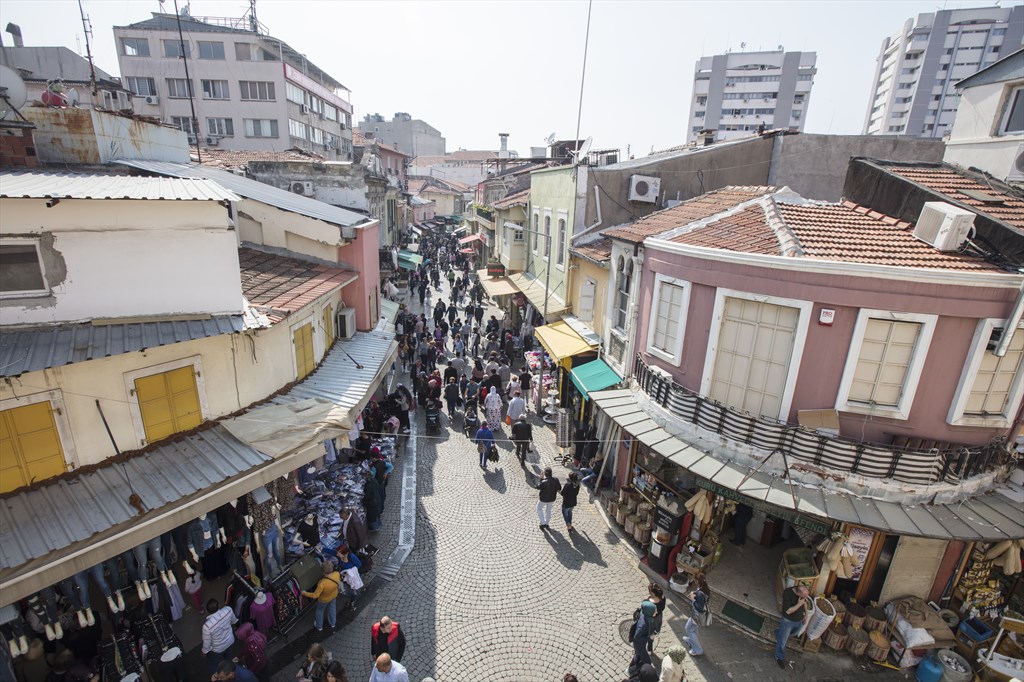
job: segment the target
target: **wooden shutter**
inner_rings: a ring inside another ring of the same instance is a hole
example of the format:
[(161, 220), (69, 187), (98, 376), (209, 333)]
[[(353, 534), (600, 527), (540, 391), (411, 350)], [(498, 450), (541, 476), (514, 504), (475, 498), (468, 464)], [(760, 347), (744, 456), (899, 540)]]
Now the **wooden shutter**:
[(293, 339), (295, 351), (297, 374), (297, 379), (303, 379), (311, 373), (315, 366), (312, 335), (312, 323), (299, 327), (294, 333)]
[(583, 283), (580, 289), (580, 299), (577, 308), (577, 316), (582, 320), (586, 322), (592, 322), (594, 315), (594, 309), (596, 294), (596, 282), (588, 277)]
[(153, 443), (175, 434), (192, 429), (202, 423), (202, 413), (195, 376), (194, 366), (189, 366), (140, 378), (135, 381), (135, 388), (147, 442)]
[(66, 472), (66, 463), (50, 402), (45, 401), (25, 406), (0, 411), (0, 493), (4, 493), (36, 481), (44, 480)]

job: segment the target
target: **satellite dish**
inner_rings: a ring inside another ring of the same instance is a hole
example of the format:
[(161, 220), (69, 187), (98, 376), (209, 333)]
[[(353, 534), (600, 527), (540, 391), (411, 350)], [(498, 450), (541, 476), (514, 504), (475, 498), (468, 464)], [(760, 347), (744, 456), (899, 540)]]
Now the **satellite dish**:
[(65, 93), (69, 102), (69, 106), (77, 108), (80, 102), (80, 95), (76, 88), (72, 88)]
[(545, 140), (549, 145), (553, 143), (555, 139), (556, 133), (552, 132)]
[(577, 165), (588, 154), (592, 146), (593, 141), (593, 137), (588, 137), (580, 148), (573, 153), (575, 157)]
[(28, 93), (25, 83), (16, 72), (8, 67), (0, 65), (0, 120), (12, 120), (16, 118), (18, 110), (27, 102)]

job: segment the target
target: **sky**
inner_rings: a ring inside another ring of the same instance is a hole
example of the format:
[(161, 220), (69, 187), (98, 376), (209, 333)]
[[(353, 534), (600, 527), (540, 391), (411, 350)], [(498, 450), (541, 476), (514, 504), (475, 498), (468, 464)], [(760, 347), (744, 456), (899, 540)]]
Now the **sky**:
[[(447, 138), (447, 149), (497, 149), (499, 132), (509, 132), (509, 147), (526, 155), (552, 133), (560, 140), (576, 136), (589, 4), (584, 0), (488, 0), (434, 1), (256, 0), (259, 22), (350, 89), (355, 122), (374, 112), (389, 120), (395, 112), (406, 112), (431, 124)], [(817, 52), (817, 69), (805, 125), (807, 133), (860, 134), (877, 56), (883, 39), (899, 30), (906, 19), (938, 10), (990, 6), (995, 2), (866, 0), (749, 1), (596, 0), (592, 3), (579, 138), (593, 137), (595, 149), (619, 149), (622, 155), (641, 156), (685, 142), (695, 62), (701, 57), (731, 51), (783, 48)], [(27, 46), (66, 46), (84, 55), (83, 29), (76, 0), (3, 0), (0, 4), (0, 25), (20, 24)], [(155, 11), (174, 12), (173, 1), (141, 0), (81, 0), (93, 29), (92, 50), (97, 66), (115, 75), (119, 73), (112, 27), (146, 19)], [(250, 7), (247, 0), (191, 0), (192, 16), (241, 16)]]

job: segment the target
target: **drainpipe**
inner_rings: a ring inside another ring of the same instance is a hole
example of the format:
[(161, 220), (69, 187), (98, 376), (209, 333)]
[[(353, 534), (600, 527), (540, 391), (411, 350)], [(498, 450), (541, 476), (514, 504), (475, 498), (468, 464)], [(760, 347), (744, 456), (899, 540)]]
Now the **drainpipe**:
[(1022, 284), (1010, 316), (1005, 325), (999, 341), (993, 353), (998, 357), (1003, 357), (1006, 353), (1015, 331), (1024, 316), (1024, 282)]

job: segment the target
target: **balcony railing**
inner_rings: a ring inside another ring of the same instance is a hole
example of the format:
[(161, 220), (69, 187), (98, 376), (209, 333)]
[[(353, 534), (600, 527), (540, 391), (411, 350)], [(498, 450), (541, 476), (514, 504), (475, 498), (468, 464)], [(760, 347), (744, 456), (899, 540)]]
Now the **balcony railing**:
[(770, 452), (780, 449), (790, 458), (820, 467), (872, 477), (918, 484), (942, 482), (954, 483), (985, 471), (1005, 460), (1006, 450), (1000, 442), (994, 442), (980, 446), (952, 446), (928, 449), (912, 449), (868, 443), (840, 437), (832, 437), (764, 417), (740, 411), (686, 389), (649, 367), (638, 354), (634, 373), (638, 384), (652, 400), (680, 419), (728, 438)]
[(493, 210), (478, 206), (475, 208), (477, 216), (481, 217), (488, 221), (493, 221), (494, 214)]

